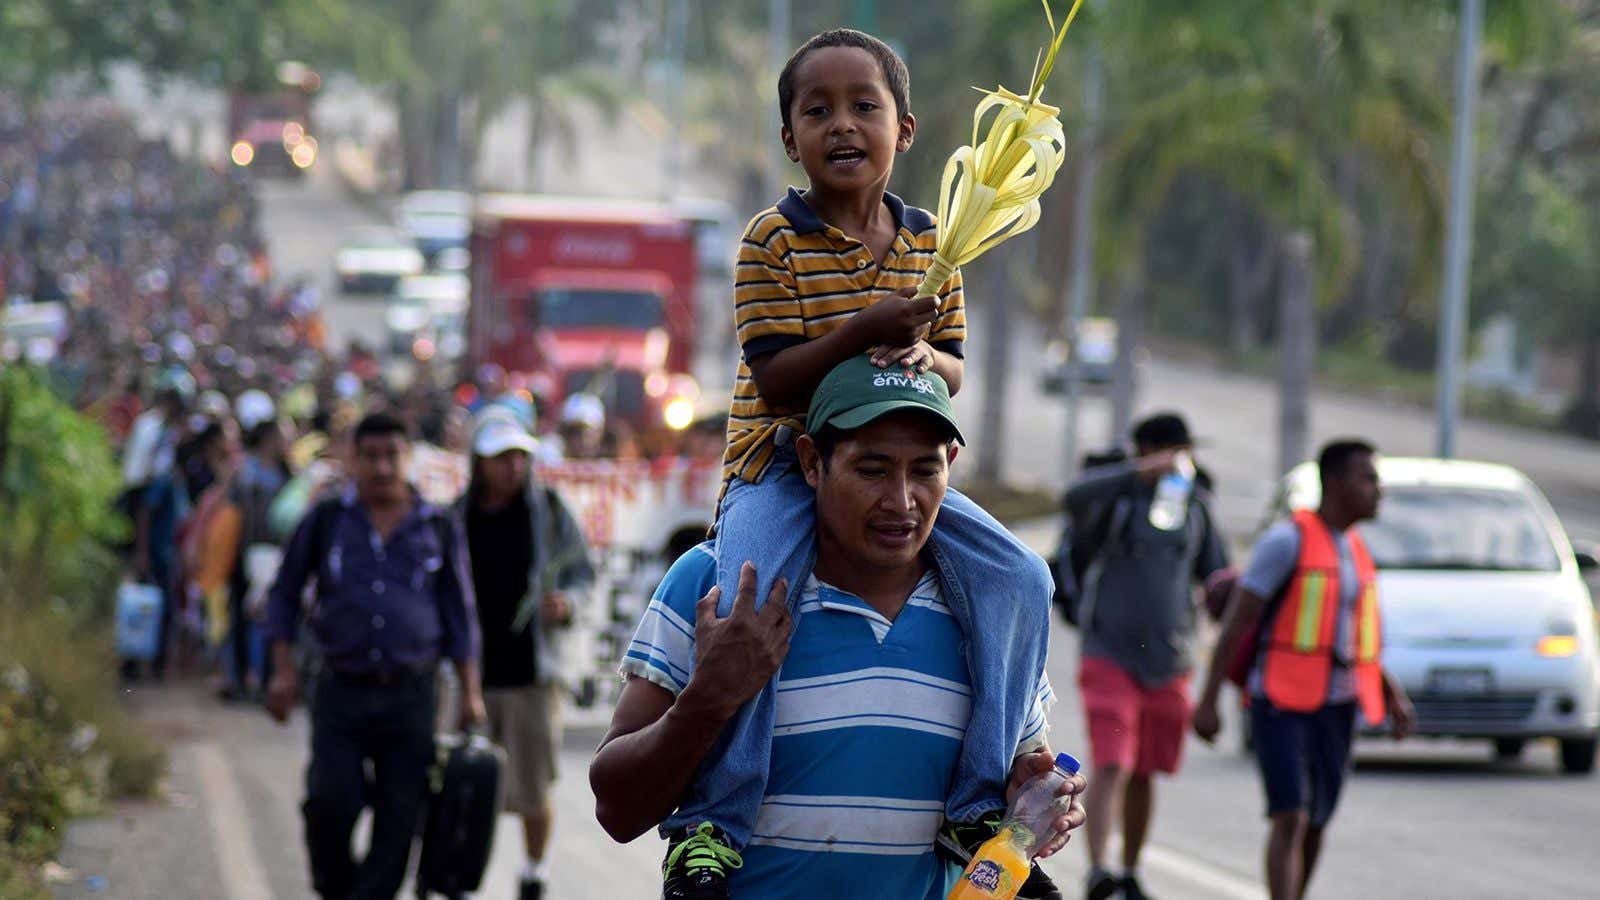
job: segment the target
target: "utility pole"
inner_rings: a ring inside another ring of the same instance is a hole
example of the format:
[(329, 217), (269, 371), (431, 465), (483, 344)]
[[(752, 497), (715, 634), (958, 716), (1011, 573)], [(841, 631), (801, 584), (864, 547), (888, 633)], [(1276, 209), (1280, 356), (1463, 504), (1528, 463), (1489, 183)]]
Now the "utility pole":
[(1450, 177), (1450, 201), (1439, 344), (1437, 399), (1437, 455), (1444, 458), (1454, 457), (1461, 402), (1459, 379), (1466, 330), (1474, 196), (1474, 134), (1479, 85), (1478, 61), (1483, 15), (1483, 0), (1463, 0), (1455, 81), (1456, 90)]
[(1279, 375), (1279, 445), (1278, 472), (1283, 475), (1308, 457), (1309, 448), (1311, 380), (1316, 352), (1316, 325), (1311, 236), (1303, 231), (1297, 231), (1285, 237), (1282, 243), (1283, 266), (1280, 290), (1278, 357)]
[(1080, 450), (1080, 418), (1082, 382), (1078, 356), (1078, 337), (1082, 322), (1087, 313), (1093, 288), (1094, 201), (1098, 171), (1097, 143), (1099, 135), (1103, 87), (1103, 70), (1098, 41), (1093, 39), (1088, 43), (1084, 87), (1084, 123), (1074, 163), (1076, 192), (1072, 212), (1072, 238), (1067, 310), (1063, 331), (1068, 350), (1068, 365), (1065, 382), (1065, 427), (1063, 449), (1064, 480), (1069, 484), (1076, 475)]
[(671, 201), (679, 192), (683, 158), (682, 135), (684, 76), (689, 11), (688, 0), (671, 0), (667, 22), (669, 47), (667, 60), (666, 99), (669, 136), (661, 158), (661, 200)]

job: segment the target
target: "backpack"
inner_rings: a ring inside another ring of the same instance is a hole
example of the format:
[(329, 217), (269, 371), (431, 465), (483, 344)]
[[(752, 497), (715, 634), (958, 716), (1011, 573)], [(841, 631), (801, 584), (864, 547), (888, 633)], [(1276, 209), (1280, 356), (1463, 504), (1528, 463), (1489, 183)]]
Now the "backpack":
[[(1129, 513), (1124, 497), (1109, 505), (1096, 509), (1081, 522), (1076, 522), (1070, 512), (1066, 513), (1057, 553), (1048, 560), (1054, 583), (1053, 604), (1068, 624), (1077, 628), (1081, 618), (1082, 592), (1090, 574), (1090, 569), (1098, 558), (1109, 536), (1120, 532)], [(1085, 472), (1096, 467), (1123, 462), (1127, 459), (1125, 452), (1115, 449), (1105, 453), (1085, 455), (1081, 469)]]
[(1083, 589), (1093, 578), (1103, 550), (1111, 536), (1120, 534), (1126, 525), (1131, 506), (1128, 497), (1120, 497), (1108, 507), (1098, 510), (1082, 530), (1076, 529), (1070, 515), (1064, 525), (1060, 549), (1050, 562), (1055, 584), (1054, 603), (1066, 622), (1073, 627), (1079, 627), (1084, 616)]

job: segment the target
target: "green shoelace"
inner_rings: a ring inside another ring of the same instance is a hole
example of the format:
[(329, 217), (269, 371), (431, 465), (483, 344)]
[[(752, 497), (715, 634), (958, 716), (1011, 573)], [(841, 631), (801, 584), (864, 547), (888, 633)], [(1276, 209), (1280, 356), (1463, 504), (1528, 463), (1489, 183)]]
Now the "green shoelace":
[(742, 867), (742, 858), (740, 854), (724, 844), (714, 836), (714, 826), (707, 821), (699, 825), (694, 832), (671, 850), (666, 861), (667, 871), (671, 872), (682, 859), (684, 873), (708, 870), (724, 875), (727, 869), (737, 869)]

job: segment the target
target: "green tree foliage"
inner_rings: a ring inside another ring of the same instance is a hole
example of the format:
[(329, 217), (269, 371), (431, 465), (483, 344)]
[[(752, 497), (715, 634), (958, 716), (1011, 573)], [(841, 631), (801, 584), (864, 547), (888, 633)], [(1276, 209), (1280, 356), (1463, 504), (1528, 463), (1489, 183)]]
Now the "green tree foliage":
[(104, 592), (111, 562), (105, 544), (125, 536), (127, 523), (112, 512), (121, 480), (101, 427), (80, 415), (58, 399), (34, 369), (13, 365), (0, 370), (0, 520), (7, 524), (0, 536), (0, 579), (15, 589), (0, 598), (80, 597)]

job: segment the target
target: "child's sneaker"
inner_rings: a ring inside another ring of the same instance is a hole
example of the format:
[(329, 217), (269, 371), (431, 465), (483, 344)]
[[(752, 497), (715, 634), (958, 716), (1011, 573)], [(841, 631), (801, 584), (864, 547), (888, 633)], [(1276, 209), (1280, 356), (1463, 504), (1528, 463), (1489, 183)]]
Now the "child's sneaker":
[(694, 829), (681, 832), (671, 839), (663, 866), (663, 900), (730, 900), (727, 879), (728, 871), (742, 867), (741, 855), (728, 845), (726, 834), (709, 822), (703, 822)]
[[(975, 823), (953, 823), (946, 821), (939, 831), (935, 841), (935, 852), (944, 860), (965, 869), (980, 846), (999, 832), (1002, 814), (997, 812)], [(1063, 896), (1055, 884), (1039, 865), (1037, 860), (1032, 860), (1030, 875), (1016, 896), (1025, 900), (1063, 900)]]

